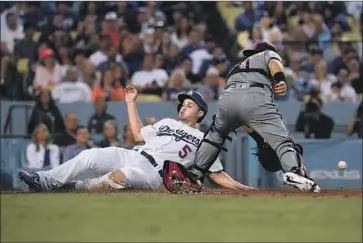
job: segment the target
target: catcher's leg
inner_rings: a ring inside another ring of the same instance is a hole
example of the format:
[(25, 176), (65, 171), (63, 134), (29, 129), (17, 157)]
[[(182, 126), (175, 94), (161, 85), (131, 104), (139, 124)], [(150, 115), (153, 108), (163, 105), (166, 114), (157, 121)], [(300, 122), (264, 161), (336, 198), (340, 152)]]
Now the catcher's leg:
[(285, 173), (284, 178), (285, 183), (298, 188), (304, 191), (320, 191), (320, 189), (313, 180), (306, 178), (305, 168), (300, 156), (294, 148), (293, 142), (278, 110), (274, 102), (269, 102), (264, 95), (263, 97), (257, 95), (252, 98), (260, 98), (260, 104), (255, 109), (251, 109), (248, 125), (259, 134), (263, 137), (265, 141), (269, 144), (276, 153), (281, 162), (282, 169)]
[(217, 158), (221, 150), (227, 151), (227, 149), (223, 147), (226, 139), (231, 140), (228, 136), (230, 132), (234, 131), (238, 127), (241, 122), (238, 120), (233, 119), (233, 117), (229, 116), (228, 109), (232, 107), (219, 102), (217, 112), (210, 127), (206, 133), (203, 139), (196, 152), (194, 167), (192, 171), (198, 175), (198, 177), (202, 177), (204, 173), (208, 173), (210, 167)]
[(74, 158), (49, 171), (41, 171), (29, 174), (23, 171), (19, 175), (22, 180), (31, 187), (36, 187), (45, 190), (60, 187), (69, 182), (85, 177), (90, 178), (101, 175), (121, 167), (122, 155), (123, 149), (112, 147), (99, 149), (98, 148), (81, 151), (81, 153)]

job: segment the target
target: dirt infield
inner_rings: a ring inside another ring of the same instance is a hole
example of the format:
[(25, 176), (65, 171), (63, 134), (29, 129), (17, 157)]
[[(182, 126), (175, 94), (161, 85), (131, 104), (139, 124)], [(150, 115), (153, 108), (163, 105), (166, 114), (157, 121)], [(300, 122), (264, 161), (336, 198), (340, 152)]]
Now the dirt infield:
[[(238, 191), (222, 189), (213, 189), (209, 188), (202, 192), (202, 195), (213, 196), (221, 195), (219, 196), (244, 197), (314, 197), (312, 198), (321, 197), (333, 197), (356, 198), (363, 198), (363, 190), (343, 190), (345, 189), (337, 190), (322, 190), (321, 193), (309, 193), (297, 191), (293, 189), (273, 190)], [(111, 192), (114, 193), (118, 193), (141, 194), (169, 194), (169, 192), (164, 189), (154, 191), (130, 190), (125, 190), (121, 192)], [(25, 193), (29, 193), (22, 191), (6, 190), (2, 190), (0, 194), (8, 194)], [(99, 194), (108, 194), (103, 192), (92, 192)], [(74, 193), (85, 193), (83, 192), (71, 192)], [(52, 193), (57, 193), (55, 192), (49, 192)]]

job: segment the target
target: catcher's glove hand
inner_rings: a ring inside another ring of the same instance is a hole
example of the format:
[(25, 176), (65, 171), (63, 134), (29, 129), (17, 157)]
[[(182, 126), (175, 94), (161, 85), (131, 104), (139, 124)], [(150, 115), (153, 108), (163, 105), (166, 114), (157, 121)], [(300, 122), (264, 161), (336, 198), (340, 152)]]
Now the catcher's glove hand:
[(165, 187), (169, 192), (173, 193), (190, 194), (201, 193), (204, 187), (204, 186), (194, 173), (188, 170), (182, 165), (176, 162), (166, 160), (164, 163), (163, 170), (163, 182)]

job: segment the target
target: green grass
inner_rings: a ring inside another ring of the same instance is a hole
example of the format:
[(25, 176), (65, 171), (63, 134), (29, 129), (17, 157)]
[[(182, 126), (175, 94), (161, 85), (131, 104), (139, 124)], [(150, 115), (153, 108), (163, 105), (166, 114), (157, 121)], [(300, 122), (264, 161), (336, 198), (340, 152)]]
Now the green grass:
[(65, 242), (69, 241), (106, 242), (156, 241), (173, 242), (188, 242), (195, 241), (224, 242), (229, 241), (248, 242), (272, 242), (276, 241), (295, 242), (362, 242), (362, 198), (344, 198), (322, 197), (317, 198), (301, 197), (250, 197), (202, 196), (147, 194), (1, 194), (1, 242), (17, 242), (21, 241), (34, 242)]

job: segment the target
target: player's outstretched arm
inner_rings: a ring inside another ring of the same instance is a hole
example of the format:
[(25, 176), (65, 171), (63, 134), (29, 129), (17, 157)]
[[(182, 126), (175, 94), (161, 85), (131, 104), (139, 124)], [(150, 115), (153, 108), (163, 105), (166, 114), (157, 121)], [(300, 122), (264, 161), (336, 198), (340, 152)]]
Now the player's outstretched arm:
[(136, 104), (137, 92), (135, 88), (131, 86), (127, 86), (125, 89), (125, 100), (127, 105), (127, 109), (130, 126), (133, 135), (136, 142), (140, 143), (144, 142), (144, 138), (143, 138), (141, 133), (141, 129), (143, 125), (139, 117)]
[(212, 172), (209, 176), (215, 183), (223, 187), (224, 188), (238, 190), (254, 190), (254, 188), (244, 185), (238, 182), (233, 179), (226, 173), (222, 171), (220, 172)]
[(284, 72), (284, 67), (281, 61), (274, 58), (268, 62), (268, 66), (270, 70), (272, 76), (276, 83), (273, 88), (274, 88), (275, 93), (278, 95), (285, 95), (287, 90), (286, 78)]

